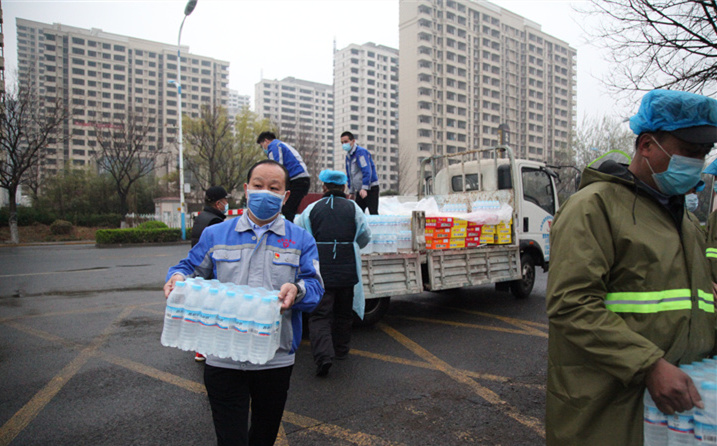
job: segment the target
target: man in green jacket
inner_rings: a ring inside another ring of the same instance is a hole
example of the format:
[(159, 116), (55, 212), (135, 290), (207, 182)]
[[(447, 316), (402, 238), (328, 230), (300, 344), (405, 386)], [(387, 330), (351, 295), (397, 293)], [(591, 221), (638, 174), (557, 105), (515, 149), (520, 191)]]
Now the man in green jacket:
[(684, 194), (699, 182), (705, 158), (717, 140), (717, 100), (685, 92), (654, 90), (644, 96), (638, 113), (630, 119), (630, 127), (637, 136), (634, 157), (629, 166), (607, 161), (599, 167), (585, 168), (579, 191), (560, 208), (551, 230), (551, 261), (547, 292), (547, 310), (549, 318), (549, 344), (546, 430), (548, 446), (643, 445), (643, 397), (646, 387), (660, 411), (669, 414), (702, 405), (701, 398), (690, 378), (677, 367), (712, 355), (715, 344), (715, 312), (709, 268), (705, 255), (705, 239), (698, 222), (685, 211)]
[[(716, 291), (717, 291), (717, 209), (709, 215), (706, 227), (707, 239), (706, 257), (710, 263), (713, 283)], [(713, 183), (714, 192), (717, 193), (717, 159), (704, 170), (704, 173), (715, 176)], [(712, 197), (711, 197), (710, 203), (714, 202)]]

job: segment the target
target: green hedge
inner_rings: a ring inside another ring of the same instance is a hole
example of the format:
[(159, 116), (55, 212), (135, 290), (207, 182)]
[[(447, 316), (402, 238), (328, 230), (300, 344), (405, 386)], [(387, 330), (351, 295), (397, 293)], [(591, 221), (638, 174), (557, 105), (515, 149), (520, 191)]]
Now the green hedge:
[[(37, 223), (49, 225), (57, 219), (57, 217), (54, 213), (29, 207), (22, 206), (18, 206), (17, 210), (18, 226), (30, 226)], [(9, 226), (9, 207), (0, 208), (0, 226)]]
[(167, 229), (168, 227), (166, 224), (160, 221), (145, 221), (139, 225), (140, 230), (141, 229)]
[(164, 243), (181, 241), (181, 229), (144, 229), (134, 228), (132, 229), (105, 229), (96, 231), (95, 239), (97, 244), (132, 244), (155, 243)]
[(90, 215), (76, 215), (71, 219), (77, 226), (90, 227), (118, 228), (121, 226), (122, 216), (121, 214), (92, 214)]

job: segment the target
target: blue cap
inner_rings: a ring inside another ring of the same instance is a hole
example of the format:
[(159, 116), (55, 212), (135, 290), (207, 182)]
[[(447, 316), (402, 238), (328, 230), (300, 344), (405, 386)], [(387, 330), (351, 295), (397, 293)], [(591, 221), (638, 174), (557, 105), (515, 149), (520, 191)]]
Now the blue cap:
[(705, 182), (702, 180), (700, 180), (695, 187), (695, 191), (697, 192), (701, 192), (705, 187)]
[(710, 164), (708, 166), (703, 172), (703, 173), (717, 176), (717, 159)]
[(705, 96), (687, 92), (668, 90), (654, 90), (649, 92), (643, 97), (637, 114), (630, 118), (630, 128), (637, 135), (647, 132), (666, 131), (671, 133), (676, 137), (686, 142), (698, 144), (714, 144), (717, 140), (717, 100)]
[(319, 176), (319, 180), (325, 183), (328, 183), (340, 185), (345, 185), (347, 182), (347, 178), (346, 174), (340, 171), (330, 170), (327, 169), (320, 172)]

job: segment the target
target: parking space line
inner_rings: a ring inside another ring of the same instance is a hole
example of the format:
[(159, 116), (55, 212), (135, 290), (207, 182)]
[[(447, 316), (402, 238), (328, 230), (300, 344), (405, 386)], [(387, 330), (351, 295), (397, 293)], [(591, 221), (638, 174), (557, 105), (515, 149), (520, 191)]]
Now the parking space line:
[(411, 320), (419, 322), (425, 322), (448, 325), (458, 327), (471, 328), (515, 334), (538, 336), (547, 335), (537, 330), (524, 328), (520, 329), (509, 328), (475, 324), (443, 320), (429, 318), (425, 318), (409, 316), (393, 316), (402, 319)]
[(385, 445), (386, 446), (401, 445), (401, 443), (394, 443), (373, 435), (354, 431), (326, 423), (304, 416), (289, 412), (284, 412), (283, 422), (287, 422), (310, 430), (318, 433), (349, 442), (356, 445), (361, 446)]
[(521, 328), (537, 336), (548, 338), (548, 334), (530, 327), (536, 327), (548, 329), (548, 325), (547, 324), (504, 316), (482, 312), (452, 307), (450, 309), (457, 311), (500, 320)]
[(465, 373), (440, 359), (425, 349), (415, 342), (393, 328), (382, 322), (378, 322), (377, 326), (386, 333), (421, 358), (434, 365), (437, 369), (456, 381), (470, 387), (474, 393), (496, 407), (500, 411), (541, 436), (541, 438), (545, 438), (545, 430), (540, 420), (533, 417), (521, 414), (515, 407), (502, 400), (498, 395), (489, 389), (482, 386)]
[[(0, 444), (7, 445), (35, 419), (40, 412), (64, 386), (86, 363), (107, 339), (116, 326), (113, 322), (85, 348), (76, 357), (51, 379), (49, 383), (38, 392), (0, 428)], [(133, 311), (133, 307), (128, 307), (123, 310), (115, 321), (120, 321), (126, 317)]]
[[(433, 364), (428, 362), (422, 361), (409, 360), (404, 358), (374, 353), (366, 351), (351, 349), (350, 354), (378, 360), (427, 369), (436, 370), (440, 370)], [(512, 381), (509, 377), (480, 373), (461, 369), (457, 369), (468, 376), (477, 379), (492, 381), (503, 383), (508, 383), (515, 386), (539, 390), (545, 390), (545, 385), (531, 384)]]

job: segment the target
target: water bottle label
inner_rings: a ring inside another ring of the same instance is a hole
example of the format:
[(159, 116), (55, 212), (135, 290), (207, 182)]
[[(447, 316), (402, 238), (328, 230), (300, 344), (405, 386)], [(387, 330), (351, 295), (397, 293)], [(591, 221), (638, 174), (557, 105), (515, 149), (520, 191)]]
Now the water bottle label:
[(234, 327), (237, 332), (242, 333), (248, 333), (249, 331), (249, 327), (251, 326), (251, 322), (249, 321), (241, 320), (237, 320), (236, 326)]
[(195, 323), (199, 323), (199, 320), (201, 312), (198, 310), (185, 310), (185, 320), (189, 322)]
[(711, 424), (701, 424), (701, 438), (699, 438), (703, 443), (708, 444), (717, 444), (717, 425)]
[(644, 419), (645, 423), (656, 425), (667, 426), (667, 418), (665, 414), (664, 414), (655, 407), (645, 406), (645, 410)]
[(272, 328), (274, 325), (273, 323), (263, 324), (257, 324), (259, 323), (255, 324), (256, 334), (259, 336), (270, 336)]
[(226, 330), (227, 330), (233, 321), (235, 319), (233, 318), (218, 316), (216, 325), (219, 329)]
[(200, 313), (199, 320), (200, 324), (207, 327), (211, 327), (215, 325), (214, 320), (215, 315), (211, 314), (204, 313)]
[(172, 319), (179, 320), (183, 319), (183, 315), (184, 311), (183, 308), (168, 306), (166, 308), (166, 312), (165, 314), (168, 319)]
[(668, 429), (673, 432), (678, 433), (684, 434), (688, 434), (692, 435), (694, 432), (693, 418), (692, 414), (684, 414), (676, 413), (668, 418)]

